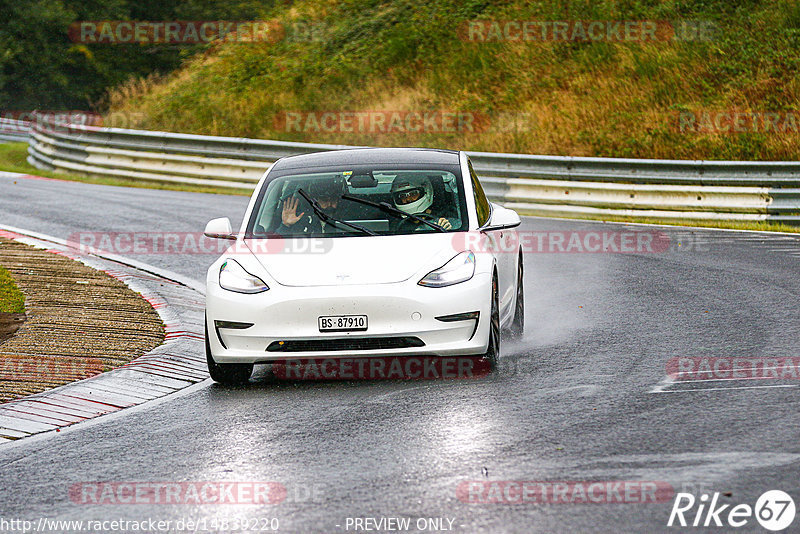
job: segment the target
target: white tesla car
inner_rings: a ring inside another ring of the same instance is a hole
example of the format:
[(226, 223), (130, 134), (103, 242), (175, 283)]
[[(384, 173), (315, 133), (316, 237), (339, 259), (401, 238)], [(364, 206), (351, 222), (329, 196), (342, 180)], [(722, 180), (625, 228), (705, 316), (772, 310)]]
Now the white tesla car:
[(524, 329), (523, 264), (516, 228), (521, 222), (517, 213), (488, 201), (466, 153), (445, 150), (376, 148), (345, 150), (287, 157), (276, 162), (258, 183), (238, 234), (233, 231), (228, 218), (210, 220), (204, 232), (207, 237), (231, 240), (231, 247), (208, 269), (206, 301), (206, 350), (210, 376), (219, 383), (247, 382), (255, 364), (274, 364), (288, 359), (319, 358), (335, 361), (345, 358), (479, 356), (494, 365), (499, 355), (501, 331), (519, 337)]

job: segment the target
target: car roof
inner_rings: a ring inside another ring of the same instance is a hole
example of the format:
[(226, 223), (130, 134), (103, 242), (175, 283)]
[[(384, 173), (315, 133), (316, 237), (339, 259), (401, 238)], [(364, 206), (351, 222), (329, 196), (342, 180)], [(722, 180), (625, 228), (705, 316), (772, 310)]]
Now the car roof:
[(321, 152), (285, 157), (277, 161), (273, 166), (272, 170), (280, 170), (298, 168), (379, 164), (434, 164), (457, 165), (459, 161), (459, 152), (450, 150), (419, 148), (364, 148), (360, 149), (349, 149)]

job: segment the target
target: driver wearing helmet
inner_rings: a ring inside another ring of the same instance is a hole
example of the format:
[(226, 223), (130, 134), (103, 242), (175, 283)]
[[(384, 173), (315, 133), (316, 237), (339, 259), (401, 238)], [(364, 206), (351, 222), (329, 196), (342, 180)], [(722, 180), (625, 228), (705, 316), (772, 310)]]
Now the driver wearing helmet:
[[(428, 215), (427, 219), (437, 224), (446, 230), (452, 229), (452, 224), (450, 220), (444, 217), (437, 218), (431, 215), (434, 200), (433, 187), (428, 176), (410, 174), (398, 174), (392, 183), (391, 194), (394, 206), (407, 214), (424, 216)], [(427, 226), (416, 221), (407, 219), (401, 223), (414, 224), (419, 231)]]

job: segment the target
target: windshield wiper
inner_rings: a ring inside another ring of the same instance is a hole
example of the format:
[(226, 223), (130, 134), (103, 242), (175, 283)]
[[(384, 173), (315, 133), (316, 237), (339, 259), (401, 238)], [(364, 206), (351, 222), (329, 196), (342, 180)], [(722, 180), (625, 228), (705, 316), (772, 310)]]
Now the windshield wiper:
[(362, 226), (335, 218), (325, 213), (319, 205), (317, 201), (311, 197), (304, 191), (298, 188), (297, 193), (301, 195), (310, 205), (315, 214), (324, 222), (328, 223), (337, 228), (339, 224), (347, 226), (372, 236), (377, 236), (378, 234)]
[(440, 232), (446, 232), (446, 230), (441, 226), (416, 215), (410, 214), (402, 211), (386, 202), (375, 202), (345, 194), (340, 198), (375, 207), (387, 213), (389, 213), (399, 217), (406, 218), (406, 217), (424, 224)]

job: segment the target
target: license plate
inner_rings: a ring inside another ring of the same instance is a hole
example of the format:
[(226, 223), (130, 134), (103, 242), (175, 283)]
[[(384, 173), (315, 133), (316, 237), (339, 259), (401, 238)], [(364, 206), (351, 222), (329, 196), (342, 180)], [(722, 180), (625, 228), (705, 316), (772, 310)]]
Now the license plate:
[(322, 316), (318, 318), (319, 331), (324, 332), (359, 331), (367, 330), (367, 315), (342, 315), (340, 316)]

